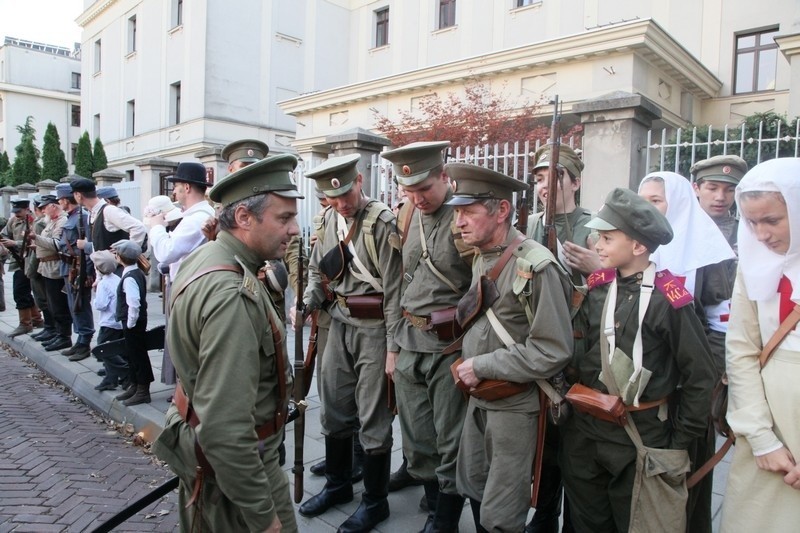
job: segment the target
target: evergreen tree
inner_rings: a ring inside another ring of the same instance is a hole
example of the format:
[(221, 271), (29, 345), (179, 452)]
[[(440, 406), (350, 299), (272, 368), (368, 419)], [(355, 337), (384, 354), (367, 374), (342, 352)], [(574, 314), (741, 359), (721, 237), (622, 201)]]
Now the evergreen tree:
[(68, 174), (69, 170), (65, 155), (60, 145), (60, 138), (56, 126), (51, 122), (49, 122), (44, 137), (42, 153), (42, 179), (48, 179), (57, 181)]
[(94, 141), (93, 156), (93, 171), (96, 172), (108, 168), (108, 163), (104, 147), (98, 136)]
[(0, 186), (5, 185), (10, 177), (11, 167), (9, 159), (7, 153), (4, 151), (0, 153)]
[(39, 162), (40, 154), (39, 150), (35, 144), (35, 129), (32, 124), (33, 120), (33, 116), (28, 116), (24, 125), (16, 127), (21, 136), (21, 140), (19, 145), (15, 148), (16, 154), (15, 160), (12, 166), (12, 175), (7, 185), (18, 185), (26, 182), (33, 183), (40, 181), (41, 177), (41, 167)]
[(86, 130), (79, 139), (74, 162), (75, 168), (75, 174), (85, 177), (91, 178), (94, 168), (91, 141), (88, 133)]

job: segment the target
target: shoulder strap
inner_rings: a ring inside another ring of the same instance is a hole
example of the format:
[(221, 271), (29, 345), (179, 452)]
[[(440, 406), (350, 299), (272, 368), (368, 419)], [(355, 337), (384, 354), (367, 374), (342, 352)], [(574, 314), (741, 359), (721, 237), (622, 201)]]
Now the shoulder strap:
[(388, 207), (375, 201), (371, 201), (366, 208), (366, 216), (364, 220), (362, 230), (365, 235), (365, 244), (371, 260), (374, 266), (378, 267), (378, 262), (377, 249), (374, 234), (374, 226), (384, 211), (389, 211)]
[(759, 357), (760, 368), (763, 368), (768, 362), (776, 349), (781, 343), (792, 329), (800, 322), (800, 305), (795, 305), (794, 308), (782, 323), (764, 347)]
[(493, 281), (496, 281), (505, 266), (514, 254), (517, 247), (526, 239), (525, 235), (520, 234), (509, 244), (497, 262), (489, 273), (488, 278)]
[(170, 308), (172, 307), (177, 299), (191, 283), (204, 276), (213, 272), (224, 271), (232, 271), (230, 272), (244, 273), (240, 267), (233, 265), (215, 265), (200, 270), (193, 275), (182, 285), (178, 289), (174, 291), (174, 296), (172, 296), (172, 303), (170, 304)]
[(415, 205), (411, 202), (406, 202), (402, 207), (398, 215), (398, 228), (401, 229), (401, 245), (405, 244), (412, 219), (413, 214), (415, 210)]

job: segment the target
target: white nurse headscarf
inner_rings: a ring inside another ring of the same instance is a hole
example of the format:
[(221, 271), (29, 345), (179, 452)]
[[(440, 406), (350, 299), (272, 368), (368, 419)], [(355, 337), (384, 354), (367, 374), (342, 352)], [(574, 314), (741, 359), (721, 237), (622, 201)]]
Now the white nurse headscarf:
[(792, 301), (800, 302), (800, 158), (778, 158), (760, 164), (751, 169), (743, 178), (736, 189), (736, 201), (739, 206), (742, 193), (747, 192), (764, 191), (779, 192), (783, 197), (787, 206), (790, 228), (790, 245), (786, 254), (775, 253), (758, 240), (750, 225), (743, 218), (740, 222), (738, 232), (739, 263), (749, 296), (754, 301), (764, 300), (774, 297), (781, 277), (785, 274), (793, 285)]

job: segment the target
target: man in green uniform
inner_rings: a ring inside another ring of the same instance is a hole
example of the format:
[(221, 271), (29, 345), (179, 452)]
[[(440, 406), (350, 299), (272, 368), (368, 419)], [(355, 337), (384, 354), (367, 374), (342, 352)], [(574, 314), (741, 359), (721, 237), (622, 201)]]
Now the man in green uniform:
[[(478, 531), (522, 531), (530, 504), (531, 478), (540, 409), (538, 389), (534, 381), (551, 377), (568, 364), (572, 348), (569, 303), (572, 291), (569, 279), (552, 254), (543, 246), (511, 227), (513, 193), (526, 187), (525, 183), (483, 167), (459, 163), (445, 165), (445, 172), (454, 182), (455, 194), (447, 203), (455, 206), (457, 226), (465, 243), (477, 249), (472, 271), (472, 286), (459, 305), (459, 322), (468, 329), (463, 339), (463, 362), (456, 369), (458, 377), (470, 394), (457, 460), (457, 486), (459, 493), (470, 499)], [(504, 392), (493, 399), (479, 395), (481, 380), (507, 380)]]
[(400, 318), (399, 285), (402, 274), (399, 237), (396, 232), (395, 217), (388, 206), (362, 195), (362, 175), (357, 171), (358, 154), (331, 158), (306, 174), (326, 196), (333, 209), (327, 210), (322, 221), (323, 231), (312, 252), (309, 267), (309, 282), (303, 299), (308, 312), (327, 304), (332, 319), (321, 367), (321, 419), (326, 449), (326, 485), (322, 491), (301, 505), (299, 512), (305, 516), (317, 516), (335, 505), (352, 500), (353, 429), (361, 422), (360, 439), (366, 454), (364, 469), (364, 491), (359, 509), (338, 528), (340, 532), (367, 531), (390, 516), (387, 498), (390, 464), (392, 412), (387, 401), (388, 391), (387, 372), (391, 373), (398, 349), (393, 333)]
[(19, 325), (9, 333), (9, 337), (15, 337), (32, 331), (34, 327), (41, 327), (43, 323), (41, 315), (32, 295), (31, 283), (25, 272), (25, 258), (27, 254), (27, 244), (25, 240), (32, 232), (33, 217), (31, 217), (28, 199), (15, 196), (10, 199), (12, 216), (0, 233), (0, 242), (9, 252), (13, 259), (9, 263), (8, 271), (13, 273), (13, 296), (19, 316)]
[(185, 531), (298, 531), (290, 498), (287, 477), (278, 464), (278, 448), (282, 439), (291, 382), (282, 326), (273, 302), (255, 274), (265, 260), (282, 258), (291, 239), (298, 234), (296, 198), (301, 198), (290, 176), (298, 161), (291, 155), (280, 155), (257, 162), (220, 180), (209, 192), (210, 199), (223, 205), (219, 218), (220, 231), (216, 240), (199, 248), (185, 259), (173, 284), (168, 342), (179, 380), (174, 405), (167, 411), (165, 428), (155, 443), (152, 450), (180, 476), (181, 528)]
[[(714, 378), (713, 366), (702, 326), (693, 308), (693, 297), (669, 271), (656, 272), (649, 255), (659, 247), (672, 241), (672, 231), (666, 218), (636, 193), (627, 189), (615, 189), (589, 226), (601, 232), (596, 247), (605, 268), (592, 274), (588, 281), (589, 291), (575, 323), (576, 345), (570, 375), (597, 393), (608, 394), (610, 387), (601, 375), (603, 343), (609, 346), (611, 373), (617, 389), (627, 391), (622, 395), (628, 418), (632, 418), (645, 446), (683, 459), (683, 467), (663, 474), (678, 491), (689, 467), (688, 447), (706, 431)], [(562, 433), (560, 461), (566, 493), (571, 505), (571, 517), (576, 531), (627, 531), (631, 517), (637, 449), (624, 427), (580, 411), (576, 410)], [(685, 487), (682, 502), (663, 502), (685, 524)], [(624, 368), (626, 361), (633, 361), (625, 373)], [(684, 526), (676, 524), (674, 530), (679, 532)]]
[(442, 351), (455, 340), (457, 333), (453, 327), (456, 305), (470, 286), (472, 249), (455, 237), (454, 207), (445, 204), (453, 195), (447, 175), (443, 171), (443, 152), (450, 142), (417, 142), (382, 154), (383, 158), (392, 162), (394, 175), (409, 199), (397, 218), (403, 244), (403, 278), (400, 303), (403, 317), (394, 333), (400, 351), (393, 376), (403, 437), (404, 454), (408, 461), (408, 471), (413, 477), (423, 480), (429, 512), (424, 531), (456, 532), (465, 499), (458, 494), (455, 482), (456, 460), (466, 407), (462, 393), (454, 386), (449, 366), (461, 356), (458, 350), (443, 356)]

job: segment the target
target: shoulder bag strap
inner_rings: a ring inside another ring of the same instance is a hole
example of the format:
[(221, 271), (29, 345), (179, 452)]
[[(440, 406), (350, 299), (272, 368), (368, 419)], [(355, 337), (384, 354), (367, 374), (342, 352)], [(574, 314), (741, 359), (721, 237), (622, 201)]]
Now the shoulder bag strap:
[(795, 305), (794, 308), (782, 323), (764, 347), (759, 357), (760, 368), (763, 368), (768, 362), (777, 348), (782, 342), (788, 334), (800, 321), (800, 305)]

